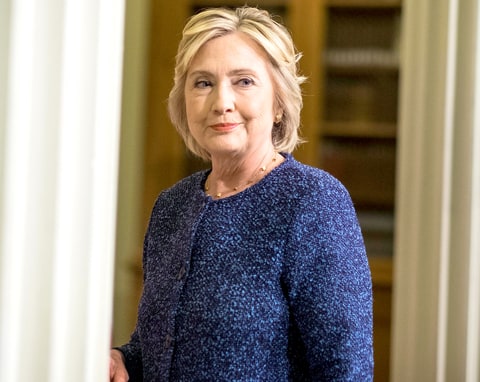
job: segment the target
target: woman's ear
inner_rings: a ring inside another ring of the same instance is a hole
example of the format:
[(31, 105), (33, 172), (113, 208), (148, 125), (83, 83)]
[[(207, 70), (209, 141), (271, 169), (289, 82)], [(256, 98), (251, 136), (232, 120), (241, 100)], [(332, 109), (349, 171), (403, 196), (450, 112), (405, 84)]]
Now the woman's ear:
[(274, 122), (278, 124), (279, 123), (281, 122), (283, 115), (283, 111), (281, 110), (275, 113), (275, 115)]

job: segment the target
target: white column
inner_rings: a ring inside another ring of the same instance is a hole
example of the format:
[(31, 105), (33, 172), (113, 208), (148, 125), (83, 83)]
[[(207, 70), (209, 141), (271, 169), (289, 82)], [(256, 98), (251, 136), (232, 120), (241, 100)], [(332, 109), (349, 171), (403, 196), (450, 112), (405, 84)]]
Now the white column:
[(2, 2), (1, 31), (0, 54), (7, 58), (6, 67), (0, 67), (0, 93), (1, 158), (0, 243), (1, 264), (0, 273), (0, 380), (16, 382), (31, 381), (101, 381), (107, 379), (108, 351), (110, 345), (114, 247), (123, 36), (124, 2), (120, 0), (90, 0), (78, 2), (55, 0), (16, 0)]
[(401, 114), (400, 118), (396, 216), (395, 274), (392, 359), (392, 381), (446, 381), (471, 382), (479, 380), (480, 322), (480, 242), (480, 135), (480, 13), (478, 0), (404, 0), (404, 47), (402, 67)]

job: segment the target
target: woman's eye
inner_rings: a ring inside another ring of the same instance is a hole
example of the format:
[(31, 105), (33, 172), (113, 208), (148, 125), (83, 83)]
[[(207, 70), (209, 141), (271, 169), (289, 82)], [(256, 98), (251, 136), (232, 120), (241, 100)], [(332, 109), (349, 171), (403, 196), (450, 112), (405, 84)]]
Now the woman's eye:
[(251, 78), (245, 77), (247, 78), (241, 78), (238, 82), (239, 85), (247, 87), (248, 86), (250, 86), (254, 84), (254, 82)]
[(212, 83), (210, 81), (206, 80), (199, 80), (195, 82), (195, 87), (198, 88), (202, 88), (200, 89), (206, 88), (212, 86)]

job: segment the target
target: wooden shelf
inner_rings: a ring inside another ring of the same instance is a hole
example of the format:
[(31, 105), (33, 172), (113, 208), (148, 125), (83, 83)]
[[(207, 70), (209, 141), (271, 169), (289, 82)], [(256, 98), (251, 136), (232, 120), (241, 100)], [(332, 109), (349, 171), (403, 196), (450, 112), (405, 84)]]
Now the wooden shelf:
[(399, 56), (397, 52), (384, 49), (365, 48), (355, 49), (342, 48), (342, 49), (328, 49), (323, 56), (326, 68), (330, 72), (341, 73), (346, 75), (351, 74), (357, 74), (362, 73), (374, 75), (380, 71), (395, 72), (399, 72)]
[(347, 7), (378, 8), (396, 8), (401, 7), (403, 1), (399, 0), (327, 0), (326, 5), (330, 7)]
[(378, 286), (382, 286), (391, 288), (393, 283), (393, 263), (392, 258), (372, 256), (368, 258), (372, 275), (372, 281), (374, 285)]
[(395, 123), (371, 122), (362, 122), (352, 121), (342, 122), (344, 121), (335, 122), (325, 121), (322, 127), (322, 135), (326, 137), (336, 137), (340, 138), (344, 137), (353, 138), (380, 138), (395, 139), (397, 127)]

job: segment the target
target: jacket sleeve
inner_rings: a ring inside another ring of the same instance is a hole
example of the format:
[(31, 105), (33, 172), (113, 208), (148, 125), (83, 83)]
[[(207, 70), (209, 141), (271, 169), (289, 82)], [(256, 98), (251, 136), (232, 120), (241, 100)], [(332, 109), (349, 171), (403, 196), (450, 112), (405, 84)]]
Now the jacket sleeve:
[(130, 382), (143, 382), (143, 366), (141, 354), (141, 350), (140, 343), (137, 330), (135, 330), (132, 335), (130, 341), (126, 344), (122, 346), (115, 348), (122, 352), (124, 356), (125, 360), (125, 364), (129, 377)]
[(301, 199), (293, 219), (287, 248), (286, 277), (287, 293), (296, 331), (300, 334), (309, 368), (311, 379), (315, 381), (331, 380), (340, 381), (371, 381), (373, 377), (372, 318), (372, 300), (371, 277), (362, 236), (350, 196), (343, 186), (335, 178), (328, 178), (327, 186), (323, 183), (320, 190), (314, 190)]
[[(129, 342), (117, 348), (116, 349), (122, 352), (129, 377), (130, 382), (143, 382), (143, 362), (141, 340), (139, 332), (138, 323), (132, 334)], [(146, 266), (146, 261), (149, 234), (151, 227), (151, 220), (144, 238), (142, 263), (143, 269), (143, 282), (145, 282), (145, 275), (147, 271)]]

